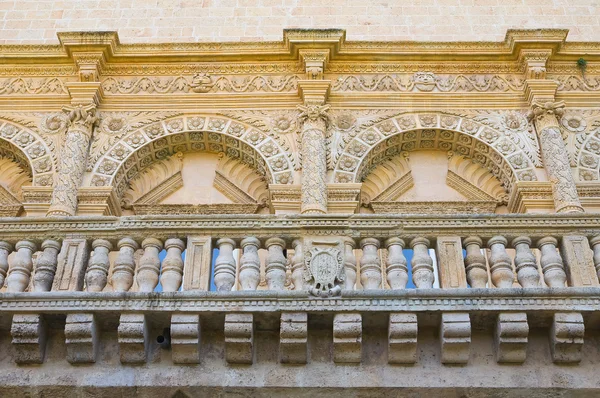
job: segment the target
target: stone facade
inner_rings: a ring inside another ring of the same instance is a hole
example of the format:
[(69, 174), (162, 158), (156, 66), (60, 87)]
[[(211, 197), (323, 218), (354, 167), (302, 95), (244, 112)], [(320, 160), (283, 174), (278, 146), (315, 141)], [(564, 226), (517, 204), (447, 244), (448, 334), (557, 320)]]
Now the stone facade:
[(600, 48), (596, 42), (566, 41), (566, 30), (509, 30), (503, 42), (413, 42), (355, 41), (342, 30), (288, 29), (279, 41), (123, 44), (116, 32), (59, 32), (59, 44), (0, 45), (5, 62), (0, 65), (0, 356), (0, 389), (6, 397), (65, 395), (177, 397), (240, 395), (266, 396), (323, 393), (333, 396), (499, 396), (598, 395), (595, 373), (599, 357), (600, 301), (600, 122)]

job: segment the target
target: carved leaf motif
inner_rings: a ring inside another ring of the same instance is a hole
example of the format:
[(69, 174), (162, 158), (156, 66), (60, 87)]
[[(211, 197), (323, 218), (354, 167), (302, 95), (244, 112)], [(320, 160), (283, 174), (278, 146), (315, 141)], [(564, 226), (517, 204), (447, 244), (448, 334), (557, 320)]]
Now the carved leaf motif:
[(55, 77), (43, 79), (24, 79), (19, 77), (19, 78), (6, 79), (0, 80), (0, 95), (19, 94), (69, 94), (61, 79)]

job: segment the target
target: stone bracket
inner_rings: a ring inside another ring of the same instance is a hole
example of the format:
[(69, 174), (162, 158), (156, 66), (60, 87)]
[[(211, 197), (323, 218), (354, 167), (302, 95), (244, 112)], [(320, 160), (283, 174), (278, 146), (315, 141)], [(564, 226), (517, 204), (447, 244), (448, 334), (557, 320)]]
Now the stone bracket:
[(440, 331), (441, 347), (441, 362), (445, 364), (468, 364), (471, 339), (471, 325), (469, 313), (443, 313), (441, 319)]
[(555, 313), (550, 331), (550, 345), (552, 358), (555, 363), (577, 363), (581, 361), (582, 357), (582, 350), (585, 330), (582, 313)]
[(254, 344), (254, 329), (253, 314), (232, 313), (225, 316), (224, 332), (225, 338), (225, 353), (226, 361), (231, 364), (252, 364), (253, 360)]
[(350, 313), (348, 314), (335, 314), (333, 322), (333, 359), (335, 363), (360, 363), (362, 355), (362, 316), (358, 313)]
[(200, 361), (200, 340), (201, 332), (199, 315), (195, 314), (173, 314), (171, 317), (171, 326), (170, 331), (171, 341), (172, 357), (173, 363), (180, 364), (198, 364)]
[(148, 323), (144, 314), (121, 314), (118, 329), (118, 340), (120, 355), (120, 361), (124, 364), (142, 364), (146, 362), (149, 342), (149, 336)]
[(307, 350), (308, 334), (307, 313), (303, 312), (297, 313), (282, 313), (280, 324), (280, 340), (279, 351), (281, 363), (300, 364), (307, 364)]
[(65, 341), (67, 349), (67, 361), (73, 364), (82, 363), (92, 363), (96, 362), (97, 353), (99, 344), (99, 333), (95, 314), (68, 314), (66, 319), (65, 330)]
[(388, 338), (388, 362), (392, 364), (414, 364), (417, 359), (417, 343), (418, 327), (416, 314), (406, 313), (390, 313), (389, 319)]
[(47, 338), (47, 326), (43, 315), (39, 314), (14, 314), (12, 321), (11, 329), (12, 343), (14, 348), (15, 362), (18, 364), (39, 364), (43, 363)]
[(500, 313), (497, 319), (494, 337), (494, 342), (497, 362), (502, 363), (523, 363), (526, 358), (529, 328), (526, 313)]
[(583, 236), (564, 236), (561, 241), (560, 251), (564, 261), (569, 283), (569, 286), (580, 287), (595, 286), (599, 286), (598, 279), (594, 265), (593, 254), (587, 237)]

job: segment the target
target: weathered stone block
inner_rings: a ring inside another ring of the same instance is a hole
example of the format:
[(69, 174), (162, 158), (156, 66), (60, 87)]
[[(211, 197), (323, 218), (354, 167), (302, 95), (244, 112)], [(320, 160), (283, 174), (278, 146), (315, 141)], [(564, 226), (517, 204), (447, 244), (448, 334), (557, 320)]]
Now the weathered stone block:
[(183, 278), (183, 290), (209, 290), (210, 285), (210, 281), (212, 253), (211, 238), (207, 236), (188, 236)]
[(41, 314), (14, 314), (11, 327), (12, 344), (14, 348), (15, 360), (16, 364), (39, 364), (43, 363), (47, 338), (47, 327), (44, 319)]
[(170, 333), (171, 339), (172, 359), (174, 363), (181, 364), (196, 364), (200, 362), (200, 332), (201, 334), (199, 314), (173, 314), (171, 317), (171, 324)]
[(74, 239), (72, 238), (63, 240), (62, 247), (58, 257), (58, 262), (57, 269), (53, 283), (52, 291), (79, 291), (83, 290), (84, 279), (89, 256), (90, 250), (87, 240), (83, 239)]
[(362, 355), (362, 319), (361, 314), (354, 313), (348, 314), (335, 314), (333, 324), (333, 360), (337, 363), (360, 363)]
[(68, 314), (66, 319), (65, 330), (65, 341), (67, 349), (67, 361), (73, 364), (80, 363), (95, 363), (96, 357), (99, 344), (98, 341), (98, 332), (95, 314)]
[(279, 351), (281, 363), (303, 364), (307, 363), (307, 338), (308, 336), (307, 313), (282, 313), (280, 325), (280, 346)]
[(563, 236), (561, 243), (561, 253), (565, 264), (565, 268), (568, 278), (569, 286), (599, 286), (598, 279), (594, 265), (593, 253), (588, 240), (586, 236)]
[(466, 364), (469, 359), (469, 355), (471, 339), (471, 328), (470, 317), (468, 313), (446, 313), (442, 315), (440, 328), (441, 350), (441, 362), (445, 364)]
[(497, 363), (521, 363), (525, 361), (527, 348), (529, 330), (526, 313), (501, 313), (498, 315), (495, 332), (495, 346)]
[(550, 331), (550, 345), (552, 357), (555, 363), (577, 363), (581, 361), (585, 329), (583, 319), (581, 313), (555, 313)]
[(142, 364), (146, 362), (149, 341), (148, 330), (148, 325), (144, 314), (121, 314), (118, 329), (118, 339), (121, 363), (128, 364)]
[(394, 364), (414, 364), (417, 359), (417, 337), (418, 331), (417, 318), (416, 314), (396, 313), (391, 313), (389, 318), (388, 339), (388, 362)]
[(234, 314), (226, 314), (225, 319), (224, 331), (225, 337), (225, 349), (226, 361), (231, 364), (252, 364), (253, 360), (254, 343), (254, 335), (253, 314)]
[(437, 238), (436, 245), (436, 255), (439, 272), (440, 284), (440, 288), (467, 288), (465, 268), (462, 249), (462, 245), (460, 237), (452, 236), (443, 236)]

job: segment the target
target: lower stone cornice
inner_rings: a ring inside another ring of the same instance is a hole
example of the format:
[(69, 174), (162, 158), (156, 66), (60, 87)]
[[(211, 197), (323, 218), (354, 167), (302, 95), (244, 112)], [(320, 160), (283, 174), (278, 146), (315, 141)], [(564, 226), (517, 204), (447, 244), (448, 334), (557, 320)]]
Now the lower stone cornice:
[(91, 312), (95, 313), (112, 312), (140, 312), (144, 313), (161, 312), (219, 313), (234, 312), (254, 312), (259, 313), (300, 311), (311, 313), (338, 312), (446, 312), (508, 312), (512, 311), (529, 312), (541, 311), (547, 313), (562, 311), (589, 313), (600, 311), (600, 288), (566, 288), (454, 289), (419, 289), (367, 291), (342, 291), (341, 297), (327, 298), (315, 298), (302, 291), (217, 292), (195, 291), (168, 293), (142, 293), (136, 292), (116, 293), (60, 292), (30, 293), (0, 293), (0, 313), (33, 313), (58, 314)]

